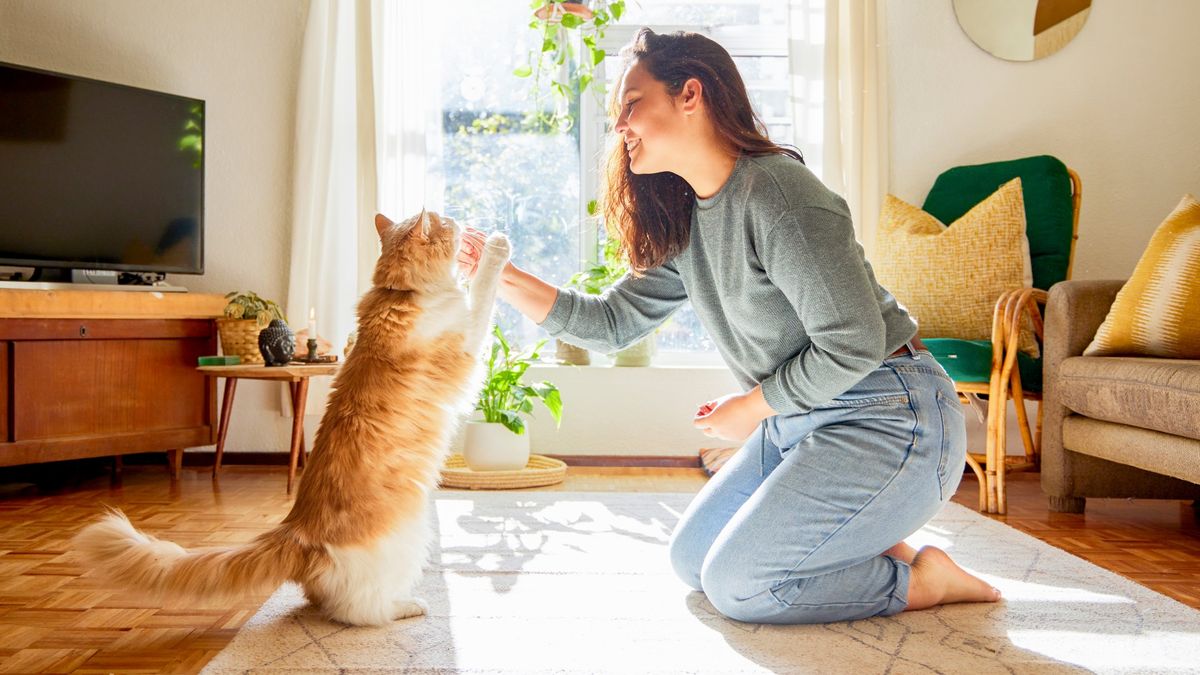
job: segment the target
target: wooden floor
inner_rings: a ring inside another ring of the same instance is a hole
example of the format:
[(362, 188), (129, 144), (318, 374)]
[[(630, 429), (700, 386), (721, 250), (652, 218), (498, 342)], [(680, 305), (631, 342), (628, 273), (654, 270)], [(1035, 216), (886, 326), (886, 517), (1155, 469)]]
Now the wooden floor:
[[(162, 467), (127, 467), (120, 486), (112, 486), (106, 476), (56, 477), (59, 485), (49, 490), (28, 484), (0, 482), (0, 672), (150, 673), (155, 672), (194, 673), (222, 649), (266, 598), (250, 596), (235, 606), (200, 609), (161, 606), (106, 589), (78, 566), (66, 552), (70, 535), (107, 505), (123, 509), (139, 527), (188, 547), (238, 544), (273, 526), (290, 507), (284, 492), (286, 471), (278, 467), (229, 467), (215, 485), (203, 469), (185, 469), (181, 480), (172, 484)], [(1184, 502), (1090, 500), (1085, 515), (1049, 514), (1034, 474), (1018, 474), (1010, 478), (1010, 515), (997, 518), (1030, 534), (1200, 609), (1200, 533), (1191, 506)], [(706, 480), (700, 469), (571, 467), (567, 482), (547, 490), (695, 492)], [(968, 475), (955, 499), (970, 508), (975, 505), (977, 485)]]

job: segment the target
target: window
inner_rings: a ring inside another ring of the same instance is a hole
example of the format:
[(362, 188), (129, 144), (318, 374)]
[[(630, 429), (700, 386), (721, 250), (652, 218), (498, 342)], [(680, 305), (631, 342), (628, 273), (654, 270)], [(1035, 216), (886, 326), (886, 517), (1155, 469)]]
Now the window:
[[(441, 148), (427, 159), (435, 188), (442, 192), (429, 200), (458, 222), (481, 229), (506, 232), (514, 242), (514, 262), (552, 283), (563, 284), (580, 266), (581, 182), (578, 130), (568, 133), (533, 131), (523, 121), (530, 110), (529, 83), (514, 76), (513, 69), (525, 61), (530, 39), (528, 4), (521, 2), (480, 2), (439, 22), (444, 32), (440, 39), (441, 83)], [(498, 321), (511, 338), (521, 344), (530, 344), (545, 333), (505, 303), (498, 303)], [(516, 41), (497, 40), (497, 35), (514, 37)]]
[[(429, 161), (439, 195), (445, 214), (479, 229), (505, 231), (514, 242), (514, 262), (549, 281), (560, 285), (597, 255), (603, 227), (596, 218), (587, 216), (587, 203), (598, 196), (603, 161), (611, 138), (600, 98), (589, 93), (571, 103), (578, 122), (569, 130), (539, 131), (523, 121), (532, 110), (528, 94), (531, 83), (513, 76), (513, 69), (524, 63), (531, 39), (527, 2), (472, 3), (470, 12), (456, 13), (441, 41), (441, 153)], [(795, 132), (795, 67), (789, 72), (789, 0), (642, 0), (630, 3), (620, 25), (610, 27), (602, 45), (610, 55), (596, 74), (611, 86), (619, 71), (618, 51), (643, 24), (660, 31), (689, 30), (707, 34), (729, 49), (747, 84), (754, 107), (777, 143), (800, 145), (811, 168), (818, 166), (820, 125), (820, 63), (805, 65), (818, 79), (814, 88), (809, 78), (804, 95), (814, 99), (816, 128)], [(659, 333), (660, 362), (717, 361), (714, 347), (689, 306), (677, 312)], [(498, 322), (517, 343), (529, 344), (546, 334), (504, 303), (499, 303)], [(791, 0), (793, 18), (799, 2), (812, 24), (821, 25), (823, 0)], [(497, 32), (515, 37), (511, 43), (494, 39)]]

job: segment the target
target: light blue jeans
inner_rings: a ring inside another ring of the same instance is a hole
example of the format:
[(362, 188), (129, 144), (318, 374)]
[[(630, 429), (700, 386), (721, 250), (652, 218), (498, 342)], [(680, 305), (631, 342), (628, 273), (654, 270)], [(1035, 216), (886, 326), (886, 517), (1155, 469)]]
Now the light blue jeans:
[(846, 393), (806, 414), (777, 415), (767, 420), (691, 501), (672, 536), (669, 555), (676, 574), (692, 588), (703, 591), (717, 611), (733, 619), (758, 623), (824, 623), (900, 613), (907, 605), (910, 566), (882, 553), (923, 526), (953, 495), (962, 477), (966, 446), (964, 416), (951, 380), (927, 351), (910, 351), (890, 358)]

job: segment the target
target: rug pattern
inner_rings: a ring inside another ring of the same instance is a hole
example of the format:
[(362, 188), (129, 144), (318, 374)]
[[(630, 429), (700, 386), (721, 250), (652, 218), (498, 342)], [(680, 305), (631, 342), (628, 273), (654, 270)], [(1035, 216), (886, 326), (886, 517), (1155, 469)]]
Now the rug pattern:
[(818, 626), (750, 625), (721, 617), (701, 593), (691, 591), (673, 576), (665, 553), (669, 535), (691, 494), (516, 492), (438, 492), (435, 513), (440, 540), (421, 588), (430, 615), (378, 628), (350, 628), (324, 620), (306, 604), (298, 587), (288, 584), (275, 593), (203, 672), (218, 673), (593, 673), (1200, 673), (1200, 612), (960, 506), (951, 504), (908, 541), (942, 546), (962, 565), (1002, 589), (1006, 601), (992, 605), (956, 605), (884, 618)]

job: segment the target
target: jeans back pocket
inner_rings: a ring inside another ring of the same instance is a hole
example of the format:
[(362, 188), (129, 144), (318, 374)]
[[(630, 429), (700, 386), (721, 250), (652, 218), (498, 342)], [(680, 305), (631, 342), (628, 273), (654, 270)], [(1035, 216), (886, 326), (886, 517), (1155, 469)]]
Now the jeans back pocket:
[(948, 399), (940, 387), (936, 391), (937, 406), (941, 425), (941, 449), (937, 473), (941, 498), (944, 502), (955, 492), (962, 477), (966, 451), (965, 416), (956, 395), (953, 399)]

